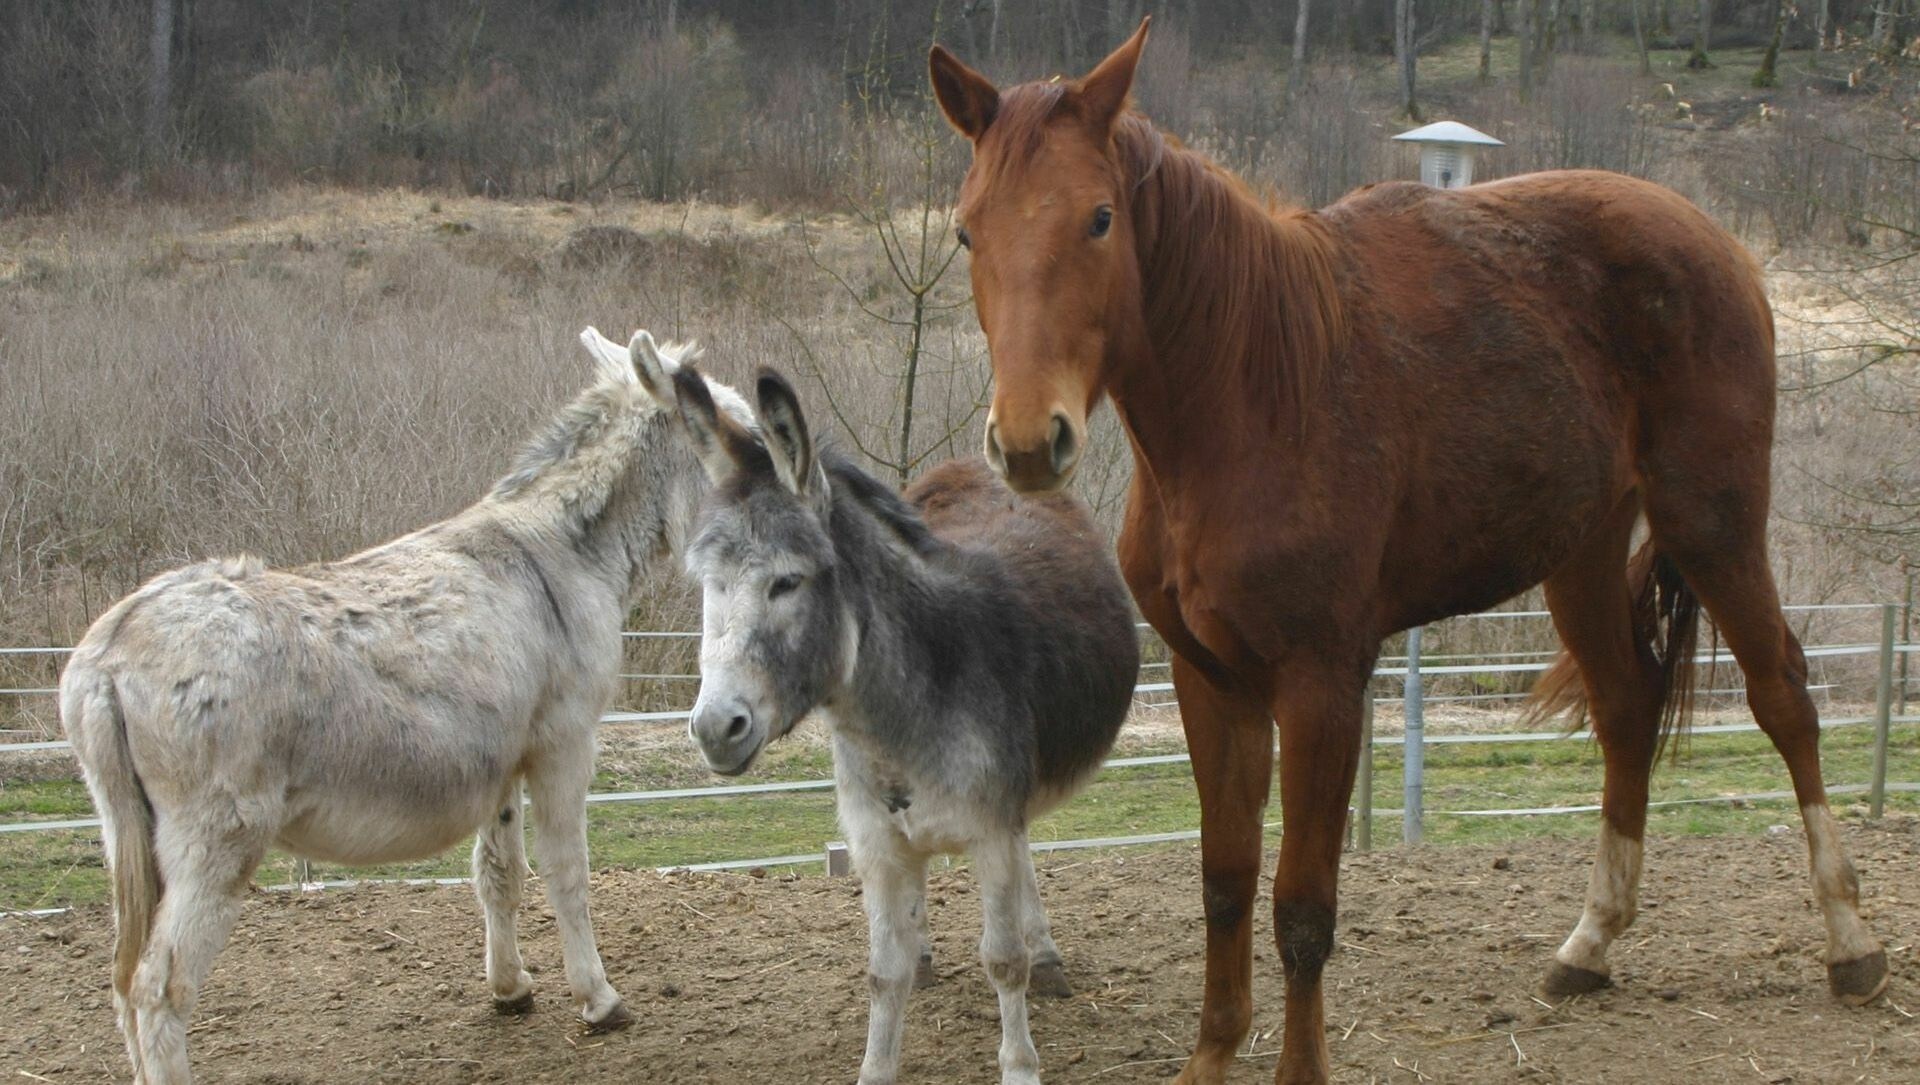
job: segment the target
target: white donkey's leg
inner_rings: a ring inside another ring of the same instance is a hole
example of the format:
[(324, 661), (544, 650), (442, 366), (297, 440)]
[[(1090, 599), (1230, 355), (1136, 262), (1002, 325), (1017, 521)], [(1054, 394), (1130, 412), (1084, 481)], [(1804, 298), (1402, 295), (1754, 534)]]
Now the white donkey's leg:
[(973, 850), (983, 905), (982, 959), (998, 996), (1002, 1030), (999, 1060), (1003, 1085), (1038, 1085), (1039, 1059), (1031, 1037), (1026, 999), (1031, 959), (1024, 927), (1029, 910), (1039, 907), (1025, 831), (1021, 830), (990, 838)]
[(144, 1085), (183, 1085), (192, 1079), (187, 1049), (187, 1027), (201, 986), (213, 962), (231, 934), (250, 877), (264, 853), (264, 843), (236, 833), (226, 834), (195, 827), (183, 830), (163, 819), (158, 826), (157, 841), (164, 888), (152, 931), (127, 993), (138, 1030), (139, 1059)]
[(516, 922), (527, 873), (524, 839), (524, 811), (520, 782), (516, 778), (496, 805), (495, 813), (481, 827), (476, 838), (472, 861), (473, 883), (484, 913), (486, 948), (486, 974), (497, 1012), (523, 1014), (533, 1006), (532, 983), (517, 945)]
[(596, 1029), (615, 1029), (630, 1023), (631, 1016), (606, 978), (590, 920), (587, 897), (588, 875), (585, 799), (591, 776), (593, 746), (590, 728), (579, 731), (581, 740), (569, 749), (549, 751), (526, 777), (533, 804), (536, 860), (562, 936), (565, 971), (574, 1001), (586, 1021)]
[[(850, 848), (862, 881), (862, 896), (869, 926), (868, 986), (870, 999), (867, 1043), (859, 1077), (860, 1085), (891, 1085), (897, 1080), (908, 998), (913, 988), (924, 928), (924, 891), (927, 855), (913, 851), (906, 841), (882, 823), (864, 834), (849, 826)], [(914, 915), (916, 902), (920, 908), (920, 917)]]

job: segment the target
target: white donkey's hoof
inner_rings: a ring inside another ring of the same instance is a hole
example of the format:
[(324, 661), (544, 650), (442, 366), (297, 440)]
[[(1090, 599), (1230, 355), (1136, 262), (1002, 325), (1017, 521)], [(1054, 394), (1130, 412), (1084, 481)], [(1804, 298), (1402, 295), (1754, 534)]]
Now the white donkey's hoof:
[(625, 1028), (633, 1022), (633, 1015), (622, 1002), (615, 1001), (613, 1005), (598, 1018), (586, 1018), (590, 1031), (596, 1033), (612, 1032)]

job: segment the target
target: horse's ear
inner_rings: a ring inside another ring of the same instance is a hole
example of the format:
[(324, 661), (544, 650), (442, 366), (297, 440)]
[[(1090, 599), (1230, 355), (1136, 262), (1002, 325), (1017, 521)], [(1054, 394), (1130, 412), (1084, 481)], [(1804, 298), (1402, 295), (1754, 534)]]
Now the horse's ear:
[(944, 47), (935, 44), (929, 52), (929, 68), (932, 86), (943, 113), (954, 128), (971, 140), (977, 141), (994, 118), (999, 104), (998, 91), (988, 79), (962, 62)]
[(754, 443), (754, 438), (738, 422), (720, 413), (703, 376), (691, 365), (681, 365), (671, 376), (672, 387), (681, 417), (686, 427), (696, 454), (711, 482), (717, 485), (731, 477), (741, 464), (746, 449)]
[(603, 379), (618, 383), (632, 384), (636, 378), (628, 349), (604, 337), (595, 327), (589, 326), (580, 333), (580, 340), (594, 360), (596, 371)]
[(756, 413), (777, 474), (784, 485), (795, 494), (805, 496), (819, 491), (819, 481), (811, 437), (795, 391), (784, 377), (771, 369), (761, 369), (756, 382)]
[(1088, 119), (1097, 127), (1108, 128), (1126, 107), (1140, 56), (1147, 40), (1151, 16), (1145, 16), (1134, 34), (1107, 57), (1078, 83), (1076, 98)]
[(635, 332), (628, 348), (632, 369), (640, 384), (654, 401), (664, 407), (674, 407), (676, 400), (673, 384), (673, 376), (681, 367), (682, 359), (692, 357), (694, 352), (686, 348), (676, 355), (663, 353), (649, 332), (643, 329)]

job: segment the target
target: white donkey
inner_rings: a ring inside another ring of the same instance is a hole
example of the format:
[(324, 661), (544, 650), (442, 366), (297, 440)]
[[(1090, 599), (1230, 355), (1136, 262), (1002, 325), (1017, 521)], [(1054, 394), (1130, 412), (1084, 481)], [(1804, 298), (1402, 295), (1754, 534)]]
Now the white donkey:
[[(90, 628), (61, 677), (60, 710), (104, 825), (116, 917), (115, 1003), (137, 1081), (158, 1085), (190, 1081), (186, 1026), (200, 986), (232, 927), (251, 876), (270, 844), (328, 863), (363, 864), (427, 858), (478, 830), (472, 869), (485, 918), (487, 983), (503, 1013), (531, 1008), (531, 983), (516, 942), (515, 919), (525, 876), (521, 780), (531, 793), (538, 863), (563, 937), (565, 969), (574, 1004), (590, 1026), (615, 1029), (631, 1018), (605, 977), (588, 914), (584, 799), (591, 779), (595, 725), (616, 692), (624, 616), (651, 571), (670, 569), (708, 482), (673, 412), (672, 374), (694, 351), (637, 333), (625, 348), (589, 328), (580, 336), (595, 360), (598, 379), (524, 449), (510, 473), (476, 504), (450, 519), (339, 562), (275, 571), (250, 558), (206, 562), (160, 575), (111, 608)], [(747, 405), (728, 387), (711, 388), (730, 416), (749, 420)]]

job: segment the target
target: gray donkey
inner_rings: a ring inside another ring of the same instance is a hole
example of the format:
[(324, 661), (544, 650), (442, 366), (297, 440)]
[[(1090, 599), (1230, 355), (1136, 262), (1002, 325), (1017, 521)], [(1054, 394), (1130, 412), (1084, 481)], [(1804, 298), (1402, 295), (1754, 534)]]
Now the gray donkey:
[(1027, 837), (1028, 822), (1073, 794), (1098, 769), (1124, 720), (1139, 666), (1126, 587), (1086, 507), (1066, 494), (1020, 500), (979, 460), (957, 461), (932, 469), (901, 497), (835, 455), (817, 457), (795, 394), (779, 375), (763, 371), (755, 389), (764, 442), (716, 409), (707, 387), (690, 367), (674, 377), (682, 415), (714, 485), (688, 550), (688, 566), (704, 589), (702, 683), (690, 728), (711, 769), (724, 774), (744, 773), (764, 747), (817, 709), (832, 728), (838, 812), (861, 876), (870, 931), (868, 1041), (859, 1079), (865, 1085), (889, 1084), (897, 1078), (906, 1004), (918, 963), (927, 972), (924, 874), (933, 853), (971, 852), (985, 908), (981, 956), (998, 995), (1002, 1026), (999, 1060), (1003, 1083), (1037, 1083), (1039, 1062), (1026, 1019), (1029, 980), (1064, 994), (1065, 980), (1038, 893)]
[[(636, 333), (629, 350), (588, 329), (581, 336), (597, 364), (597, 381), (561, 412), (481, 501), (450, 519), (339, 562), (273, 571), (252, 559), (212, 561), (160, 575), (104, 613), (77, 648), (61, 679), (60, 712), (105, 825), (117, 930), (113, 996), (137, 1081), (163, 1085), (190, 1080), (186, 1025), (205, 974), (229, 935), (250, 877), (270, 845), (329, 862), (360, 864), (426, 858), (478, 830), (472, 867), (486, 927), (486, 975), (498, 1008), (515, 1013), (531, 1007), (532, 988), (514, 937), (525, 872), (521, 780), (531, 793), (538, 863), (563, 937), (565, 970), (575, 1006), (595, 1028), (619, 1027), (630, 1017), (605, 976), (588, 916), (584, 798), (591, 778), (595, 727), (617, 688), (623, 619), (647, 576), (681, 547), (707, 481), (671, 411), (670, 376), (692, 352)], [(751, 418), (738, 395), (720, 385), (710, 391), (739, 424)]]

